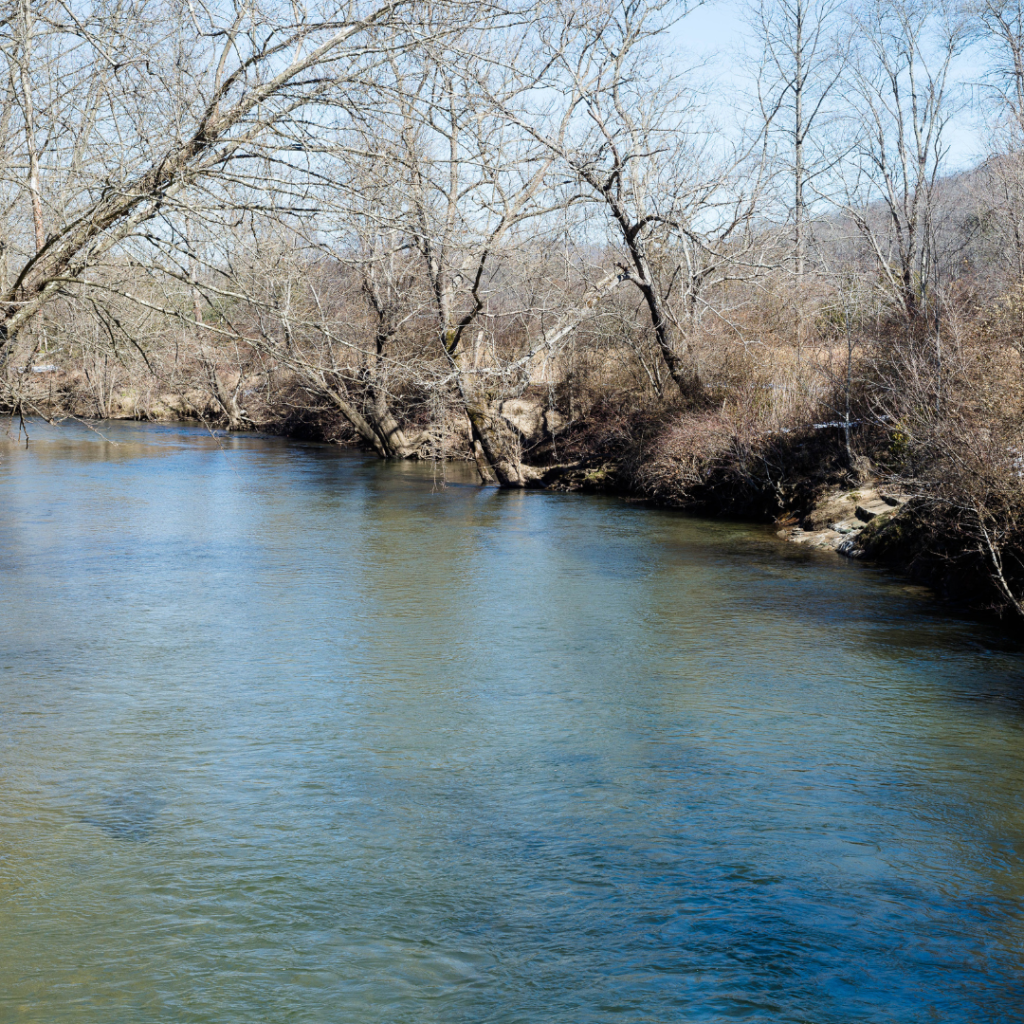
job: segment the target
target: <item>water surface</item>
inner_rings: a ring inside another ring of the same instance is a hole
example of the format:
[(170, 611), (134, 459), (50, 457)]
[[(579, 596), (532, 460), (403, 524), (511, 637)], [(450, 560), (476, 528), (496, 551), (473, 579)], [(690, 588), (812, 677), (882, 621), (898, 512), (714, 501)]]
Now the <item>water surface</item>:
[(445, 1024), (477, 1022), (996, 1022), (1024, 1020), (1024, 657), (981, 625), (954, 617), (884, 572), (779, 543), (762, 527), (711, 522), (591, 497), (478, 489), (466, 467), (387, 465), (330, 447), (255, 438), (218, 438), (189, 427), (118, 424), (101, 429), (33, 424), (30, 445), (0, 441), (0, 1020), (86, 1024), (302, 1022)]

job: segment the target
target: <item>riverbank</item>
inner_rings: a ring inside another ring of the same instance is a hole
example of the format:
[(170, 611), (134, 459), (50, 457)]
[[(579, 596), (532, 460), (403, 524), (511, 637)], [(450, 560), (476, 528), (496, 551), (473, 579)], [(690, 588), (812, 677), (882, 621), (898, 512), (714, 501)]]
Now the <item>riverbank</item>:
[[(1020, 610), (1014, 599), (1021, 582), (1005, 569), (1021, 563), (1020, 535), (998, 549), (988, 545), (973, 523), (928, 479), (907, 479), (865, 453), (885, 455), (890, 439), (885, 431), (858, 429), (854, 442), (863, 454), (853, 454), (845, 429), (827, 424), (774, 432), (742, 431), (725, 415), (667, 408), (646, 414), (621, 415), (606, 406), (595, 406), (586, 419), (571, 419), (538, 393), (495, 404), (493, 415), (527, 473), (528, 487), (602, 493), (707, 515), (776, 524), (778, 537), (805, 547), (883, 564), (930, 589), (954, 607), (994, 617), (1012, 632), (1020, 627)], [(215, 431), (224, 427), (223, 412), (208, 394), (153, 393), (142, 396), (131, 393), (110, 396), (107, 419), (166, 422), (191, 419)], [(267, 434), (366, 448), (344, 420), (330, 410), (283, 402), (245, 425)], [(75, 382), (55, 376), (37, 382), (31, 410), (57, 419), (90, 411), (86, 400), (75, 400)], [(471, 434), (459, 417), (451, 414), (423, 455), (468, 461), (474, 458)]]
[(1007, 482), (993, 473), (987, 494), (978, 494), (978, 479), (950, 479), (937, 472), (909, 477), (886, 465), (892, 431), (875, 427), (856, 430), (852, 451), (843, 427), (817, 424), (770, 434), (742, 434), (720, 416), (682, 414), (613, 431), (584, 465), (551, 482), (551, 486), (604, 492), (715, 517), (737, 518), (775, 524), (780, 539), (841, 557), (878, 563), (929, 589), (952, 607), (994, 619), (1016, 636), (1020, 630), (1023, 610), (1018, 596), (1024, 589), (1024, 538), (1019, 519), (1019, 480), (1010, 481), (1011, 500), (998, 501)]

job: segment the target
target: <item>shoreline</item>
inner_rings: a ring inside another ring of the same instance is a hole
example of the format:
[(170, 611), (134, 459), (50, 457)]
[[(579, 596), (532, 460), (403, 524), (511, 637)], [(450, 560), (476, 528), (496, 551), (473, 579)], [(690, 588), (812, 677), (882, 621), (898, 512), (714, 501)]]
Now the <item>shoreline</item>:
[[(637, 474), (628, 472), (622, 454), (604, 451), (586, 439), (573, 464), (538, 468), (537, 478), (530, 482), (529, 489), (602, 494), (658, 508), (674, 508), (721, 519), (743, 520), (774, 528), (775, 536), (794, 545), (885, 567), (915, 585), (925, 586), (944, 604), (958, 612), (981, 616), (1012, 637), (1019, 636), (1019, 618), (1000, 601), (984, 560), (975, 552), (954, 550), (926, 520), (922, 501), (894, 482), (872, 471), (867, 460), (859, 460), (857, 480), (825, 481), (791, 466), (783, 488), (776, 480), (773, 494), (758, 493), (747, 477), (730, 473), (728, 463), (707, 471), (696, 485), (673, 490), (638, 486)], [(123, 414), (100, 418), (67, 416), (90, 427), (101, 422), (184, 423), (228, 436), (259, 436), (311, 441), (355, 449), (369, 455), (375, 454), (353, 440), (324, 437), (310, 422), (281, 421), (259, 425), (250, 431), (231, 431), (196, 416)], [(457, 461), (473, 462), (467, 451)], [(5, 409), (4, 414), (16, 420), (18, 415)], [(809, 464), (820, 472), (819, 459)], [(60, 413), (49, 421), (59, 423)]]

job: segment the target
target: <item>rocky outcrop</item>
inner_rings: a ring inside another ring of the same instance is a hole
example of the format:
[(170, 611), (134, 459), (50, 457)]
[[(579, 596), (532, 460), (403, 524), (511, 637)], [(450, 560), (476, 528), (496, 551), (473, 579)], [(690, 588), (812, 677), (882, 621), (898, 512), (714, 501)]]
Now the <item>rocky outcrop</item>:
[(503, 401), (498, 404), (498, 413), (520, 436), (528, 444), (536, 444), (548, 437), (561, 433), (565, 426), (565, 419), (556, 410), (545, 407), (542, 403), (525, 398), (517, 398)]
[(865, 557), (869, 546), (864, 543), (864, 530), (871, 524), (873, 534), (890, 519), (897, 515), (908, 499), (905, 495), (869, 485), (852, 490), (830, 492), (796, 523), (791, 519), (777, 535), (785, 539), (814, 548), (831, 550), (851, 558)]

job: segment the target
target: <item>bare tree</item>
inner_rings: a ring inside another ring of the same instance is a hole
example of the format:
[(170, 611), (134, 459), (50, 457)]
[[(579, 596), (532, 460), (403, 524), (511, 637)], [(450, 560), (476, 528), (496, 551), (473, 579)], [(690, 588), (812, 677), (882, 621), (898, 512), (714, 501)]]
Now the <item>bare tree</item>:
[(806, 333), (805, 278), (808, 249), (808, 191), (822, 186), (842, 154), (830, 151), (825, 130), (835, 113), (837, 84), (842, 74), (845, 56), (837, 31), (845, 9), (844, 0), (758, 0), (748, 14), (761, 48), (756, 75), (757, 103), (771, 158), (786, 182), (783, 188), (787, 219), (792, 225), (792, 265), (796, 283), (796, 340), (798, 355), (803, 351)]
[[(456, 49), (421, 51), (415, 60), (392, 61), (389, 93), (396, 98), (390, 117), (366, 126), (361, 144), (373, 153), (373, 177), (361, 179), (360, 191), (382, 194), (385, 180), (398, 201), (377, 206), (378, 228), (416, 257), (434, 329), (433, 389), (452, 388), (466, 417), (481, 475), (509, 487), (522, 487), (532, 477), (495, 410), (495, 402), (527, 387), (535, 347), (551, 348), (571, 330), (572, 311), (541, 331), (536, 346), (526, 336), (510, 346), (509, 319), (525, 325), (530, 315), (520, 308), (510, 316), (495, 299), (498, 282), (522, 272), (546, 231), (545, 222), (564, 206), (565, 198), (551, 188), (552, 153), (505, 113), (521, 109), (525, 99), (544, 82), (537, 69), (546, 65), (547, 57), (531, 47), (531, 29), (494, 39), (477, 32), (460, 39)], [(373, 273), (365, 275), (365, 288), (379, 321), (387, 307)]]
[(959, 9), (950, 2), (933, 3), (920, 0), (871, 0), (858, 10), (855, 21), (855, 41), (848, 73), (852, 106), (843, 130), (856, 134), (856, 146), (846, 165), (845, 208), (867, 246), (889, 294), (909, 323), (920, 317), (925, 293), (934, 271), (938, 187), (948, 150), (947, 129), (957, 107), (956, 88), (951, 76), (954, 61), (967, 43), (969, 24)]
[[(26, 187), (34, 215), (46, 208), (45, 189), (54, 184), (53, 221), (42, 244), (22, 256), (0, 298), (0, 365), (8, 359), (15, 334), (62, 289), (85, 281), (88, 270), (116, 248), (141, 235), (172, 205), (186, 203), (190, 192), (213, 176), (238, 173), (280, 126), (322, 101), (326, 90), (340, 82), (356, 82), (384, 53), (399, 51), (419, 42), (416, 19), (404, 16), (414, 5), (406, 0), (329, 3), (315, 14), (290, 4), (186, 6), (151, 0), (125, 8), (100, 4), (85, 13), (73, 6), (54, 1), (45, 39), (40, 40), (22, 6), (19, 17), (8, 22), (3, 48), (25, 123)], [(53, 148), (53, 167), (36, 169), (40, 148), (34, 141), (43, 121), (58, 121), (29, 100), (46, 83), (32, 82), (29, 47), (49, 47), (50, 58), (77, 72), (62, 84), (76, 86), (60, 100), (65, 134), (78, 140), (73, 147)], [(132, 53), (125, 52), (126, 38), (136, 42)]]
[(545, 118), (518, 121), (558, 157), (575, 202), (602, 209), (618, 252), (619, 276), (639, 289), (664, 363), (684, 400), (698, 405), (703, 400), (700, 375), (689, 346), (692, 332), (713, 306), (708, 297), (717, 286), (765, 266), (752, 223), (764, 180), (761, 146), (732, 145), (706, 114), (698, 91), (677, 75), (660, 73), (660, 44), (677, 13), (670, 3), (621, 3), (612, 0), (594, 9), (584, 24), (567, 18), (545, 38), (545, 50), (554, 54), (552, 87), (566, 96), (562, 108)]
[(982, 205), (994, 213), (990, 226), (1000, 243), (1001, 251), (998, 256), (1006, 265), (1016, 284), (1024, 284), (1024, 4), (1016, 0), (978, 0), (977, 11), (983, 30), (983, 41), (992, 59), (992, 67), (984, 82), (986, 96), (996, 101), (992, 109), (990, 147), (983, 184)]
[(770, 136), (781, 136), (784, 141), (783, 167), (790, 180), (789, 212), (792, 220), (794, 270), (799, 281), (803, 279), (807, 254), (807, 188), (830, 169), (834, 160), (816, 134), (834, 112), (830, 104), (843, 69), (843, 52), (836, 35), (840, 18), (845, 12), (843, 0), (759, 0), (749, 15), (762, 47), (756, 82), (759, 111)]

